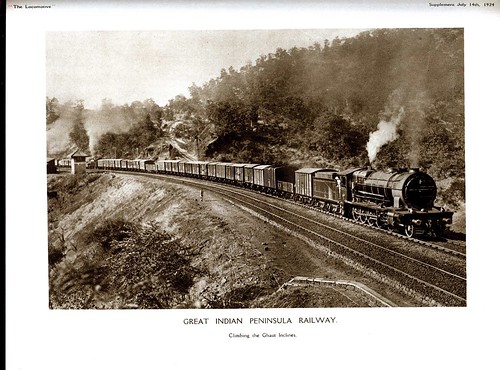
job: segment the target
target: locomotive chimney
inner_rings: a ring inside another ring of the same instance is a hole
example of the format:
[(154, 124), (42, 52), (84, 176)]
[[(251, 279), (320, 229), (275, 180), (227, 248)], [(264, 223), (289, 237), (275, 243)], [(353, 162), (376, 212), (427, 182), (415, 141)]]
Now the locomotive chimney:
[(413, 167), (415, 168), (410, 168), (409, 171), (411, 173), (420, 172), (420, 169), (417, 167)]

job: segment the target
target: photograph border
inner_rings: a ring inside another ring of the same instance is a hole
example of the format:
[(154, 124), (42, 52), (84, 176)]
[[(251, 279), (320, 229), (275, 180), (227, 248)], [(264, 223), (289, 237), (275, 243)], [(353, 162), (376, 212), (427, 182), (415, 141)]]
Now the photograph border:
[[(495, 335), (498, 328), (495, 312), (498, 302), (495, 290), (497, 256), (494, 217), (490, 217), (496, 201), (488, 198), (484, 182), (494, 170), (496, 136), (492, 131), (497, 116), (500, 57), (497, 45), (500, 26), (500, 4), (495, 0), (491, 8), (431, 6), (429, 2), (367, 1), (357, 6), (344, 2), (321, 1), (310, 3), (296, 0), (287, 4), (250, 2), (144, 2), (129, 1), (120, 5), (112, 1), (66, 3), (60, 0), (51, 2), (7, 2), (6, 9), (6, 361), (6, 368), (35, 369), (132, 369), (197, 368), (201, 366), (217, 366), (224, 369), (277, 366), (295, 368), (326, 366), (357, 368), (416, 368), (471, 368), (482, 363), (492, 367), (499, 363), (493, 341), (484, 335), (491, 332)], [(187, 29), (280, 29), (289, 28), (442, 28), (465, 28), (465, 97), (466, 141), (468, 306), (459, 308), (304, 309), (192, 310), (48, 310), (46, 173), (43, 162), (46, 152), (45, 109), (45, 32), (68, 30)], [(187, 325), (184, 320), (237, 316), (248, 319), (263, 316), (268, 318), (337, 317), (334, 325), (245, 325), (236, 329), (212, 325)], [(295, 337), (276, 340), (261, 338), (264, 332), (294, 332)], [(229, 333), (234, 330), (260, 334), (260, 340), (230, 338)], [(29, 163), (28, 170), (17, 163)]]

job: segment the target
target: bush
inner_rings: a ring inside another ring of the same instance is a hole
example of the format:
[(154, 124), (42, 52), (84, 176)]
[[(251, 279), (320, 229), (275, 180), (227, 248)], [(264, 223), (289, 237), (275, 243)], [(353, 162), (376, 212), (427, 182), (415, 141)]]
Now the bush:
[(53, 246), (49, 245), (49, 252), (48, 256), (49, 262), (49, 266), (52, 267), (57, 264), (62, 260), (64, 256), (64, 252), (60, 249), (54, 248)]
[(103, 222), (101, 226), (99, 226), (85, 237), (85, 241), (88, 243), (96, 242), (104, 251), (109, 251), (111, 247), (113, 242), (119, 242), (124, 240), (129, 237), (131, 233), (136, 229), (133, 224), (122, 219), (108, 219)]
[(450, 186), (449, 188), (442, 192), (442, 197), (444, 202), (452, 206), (457, 207), (461, 202), (465, 201), (465, 179), (456, 179)]
[(108, 265), (114, 270), (113, 274), (110, 278), (110, 284), (116, 288), (123, 287), (121, 294), (125, 303), (134, 307), (143, 308), (169, 308), (174, 307), (181, 303), (193, 284), (197, 270), (190, 266), (190, 261), (187, 251), (169, 234), (160, 229), (156, 223), (151, 223), (145, 227), (139, 227), (131, 233), (127, 239), (117, 243), (116, 247), (117, 253), (113, 253), (107, 261)]
[[(197, 270), (190, 265), (190, 252), (185, 249), (169, 234), (165, 232), (155, 223), (151, 223), (146, 226), (137, 226), (122, 219), (109, 219), (103, 221), (101, 225), (88, 233), (82, 240), (86, 243), (97, 245), (98, 249), (92, 252), (92, 248), (74, 248), (79, 252), (73, 262), (62, 262), (51, 273), (50, 307), (69, 308), (171, 308), (186, 304), (186, 296), (193, 285)], [(54, 251), (51, 260), (59, 262), (61, 257)]]

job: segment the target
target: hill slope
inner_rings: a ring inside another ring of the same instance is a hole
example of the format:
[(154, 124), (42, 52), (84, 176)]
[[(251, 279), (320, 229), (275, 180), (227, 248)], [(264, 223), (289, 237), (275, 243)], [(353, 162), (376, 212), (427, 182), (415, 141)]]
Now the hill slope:
[(342, 307), (355, 305), (368, 306), (370, 301), (355, 292), (320, 288), (292, 288), (276, 294), (280, 286), (295, 276), (319, 277), (333, 279), (355, 279), (361, 276), (307, 247), (304, 242), (276, 228), (206, 191), (202, 202), (199, 198), (199, 189), (131, 175), (89, 174), (85, 178), (66, 175), (52, 175), (48, 177), (49, 203), (49, 237), (50, 307), (55, 308), (191, 308), (288, 307)]

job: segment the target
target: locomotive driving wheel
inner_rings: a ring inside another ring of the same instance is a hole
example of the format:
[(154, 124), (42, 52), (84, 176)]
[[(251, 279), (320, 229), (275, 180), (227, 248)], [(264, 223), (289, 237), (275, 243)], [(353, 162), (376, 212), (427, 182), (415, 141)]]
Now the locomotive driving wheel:
[(406, 225), (405, 228), (405, 234), (410, 238), (414, 236), (415, 232), (415, 230), (414, 225)]
[(352, 213), (354, 220), (359, 222), (360, 220), (360, 214), (358, 209), (357, 208), (353, 208), (352, 211)]
[(362, 222), (363, 224), (367, 224), (369, 219), (369, 217), (366, 213), (365, 214), (362, 210), (359, 217), (361, 223)]
[(372, 214), (368, 215), (368, 223), (370, 226), (374, 226), (379, 227), (378, 218), (376, 214)]

